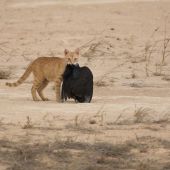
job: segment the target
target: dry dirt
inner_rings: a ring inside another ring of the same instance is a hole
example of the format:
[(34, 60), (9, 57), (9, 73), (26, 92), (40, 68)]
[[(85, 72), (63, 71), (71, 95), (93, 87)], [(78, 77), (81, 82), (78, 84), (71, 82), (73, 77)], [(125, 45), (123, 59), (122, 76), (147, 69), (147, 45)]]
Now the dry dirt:
[[(10, 0), (0, 0), (0, 105), (0, 170), (10, 169), (15, 170), (42, 170), (47, 169), (56, 170), (108, 170), (130, 169), (137, 170), (170, 170), (170, 45), (170, 1), (160, 0), (72, 0)], [(94, 95), (91, 104), (76, 104), (73, 100), (63, 103), (56, 103), (52, 83), (45, 91), (45, 95), (51, 99), (47, 102), (33, 102), (30, 92), (32, 77), (20, 86), (16, 88), (5, 87), (5, 82), (12, 82), (18, 79), (22, 74), (29, 63), (36, 58), (42, 56), (57, 56), (62, 57), (65, 48), (72, 49), (81, 48), (80, 66), (86, 65), (91, 69), (94, 75)]]

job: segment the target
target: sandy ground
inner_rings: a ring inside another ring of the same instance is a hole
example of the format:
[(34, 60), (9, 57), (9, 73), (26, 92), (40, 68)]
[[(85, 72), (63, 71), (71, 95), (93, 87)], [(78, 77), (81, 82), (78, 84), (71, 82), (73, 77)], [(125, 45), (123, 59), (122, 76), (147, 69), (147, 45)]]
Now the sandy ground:
[[(54, 141), (57, 138), (62, 139), (73, 138), (77, 141), (81, 141), (90, 143), (99, 142), (108, 142), (114, 144), (123, 143), (127, 141), (136, 141), (138, 138), (147, 137), (170, 141), (170, 66), (169, 43), (166, 52), (165, 62), (162, 65), (162, 59), (163, 43), (169, 41), (165, 39), (170, 37), (170, 1), (154, 1), (99, 0), (88, 1), (82, 0), (64, 1), (46, 0), (39, 1), (29, 0), (1, 0), (0, 5), (0, 70), (11, 71), (10, 77), (6, 80), (6, 78), (0, 80), (0, 140), (23, 141), (30, 143)], [(86, 65), (93, 71), (94, 77), (94, 94), (92, 103), (88, 104), (76, 104), (71, 100), (65, 103), (55, 103), (55, 96), (52, 83), (45, 91), (44, 94), (50, 98), (50, 102), (36, 102), (32, 101), (30, 90), (31, 88), (32, 76), (23, 84), (16, 88), (9, 88), (5, 86), (5, 81), (15, 81), (20, 77), (29, 63), (36, 58), (42, 56), (63, 56), (63, 52), (65, 48), (74, 49), (78, 47), (81, 49), (80, 65)], [(148, 151), (151, 160), (163, 160), (165, 155), (166, 160), (170, 160), (170, 148), (159, 151), (159, 145), (157, 151), (152, 152)], [(0, 159), (0, 170), (6, 169), (7, 165)]]

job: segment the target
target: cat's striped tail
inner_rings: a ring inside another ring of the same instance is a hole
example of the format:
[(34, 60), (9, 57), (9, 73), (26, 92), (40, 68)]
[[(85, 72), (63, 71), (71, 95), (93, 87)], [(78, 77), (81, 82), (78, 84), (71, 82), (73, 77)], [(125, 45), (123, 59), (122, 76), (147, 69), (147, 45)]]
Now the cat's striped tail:
[(20, 80), (15, 81), (17, 82), (12, 83), (6, 82), (6, 86), (13, 87), (19, 86), (21, 84), (28, 78), (32, 71), (32, 64), (30, 64), (24, 73), (19, 79)]

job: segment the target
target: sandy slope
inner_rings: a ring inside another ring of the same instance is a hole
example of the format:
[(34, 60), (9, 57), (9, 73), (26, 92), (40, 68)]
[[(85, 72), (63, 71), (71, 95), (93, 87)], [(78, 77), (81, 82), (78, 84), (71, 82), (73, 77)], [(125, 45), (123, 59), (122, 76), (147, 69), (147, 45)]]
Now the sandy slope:
[[(164, 27), (166, 18), (169, 14), (170, 6), (170, 2), (166, 1), (106, 1), (76, 1), (23, 1), (19, 0), (7, 1), (4, 0), (0, 2), (0, 30), (1, 34), (0, 45), (0, 70), (12, 70), (12, 75), (8, 81), (14, 81), (23, 73), (28, 63), (37, 57), (42, 56), (63, 56), (63, 52), (64, 48), (72, 49), (83, 46), (81, 53), (80, 64), (89, 66), (93, 70), (95, 84), (93, 101), (89, 104), (76, 104), (72, 101), (65, 103), (56, 103), (52, 84), (45, 90), (45, 94), (52, 100), (48, 102), (33, 102), (30, 94), (31, 82), (31, 77), (22, 86), (15, 88), (9, 88), (4, 85), (7, 80), (0, 80), (0, 129), (0, 138), (19, 141), (29, 136), (30, 142), (54, 140), (57, 137), (64, 138), (77, 136), (77, 140), (90, 142), (99, 141), (107, 141), (113, 143), (123, 142), (127, 140), (136, 140), (136, 134), (141, 137), (148, 136), (170, 140), (170, 127), (168, 121), (170, 114), (170, 82), (164, 79), (170, 75), (170, 55), (166, 59), (166, 63), (162, 68), (161, 76), (156, 76), (157, 66), (161, 60), (162, 41), (157, 44), (151, 56), (149, 63), (149, 77), (146, 77), (146, 61), (144, 61), (144, 50), (147, 43), (152, 44), (158, 40), (163, 39), (164, 35)], [(30, 119), (34, 129), (22, 129), (27, 120), (28, 115)], [(139, 123), (134, 115), (138, 112), (144, 111), (144, 115)], [(170, 37), (170, 16), (166, 22), (167, 37)], [(73, 130), (76, 124), (83, 127), (81, 130)], [(96, 120), (94, 125), (89, 124), (89, 120)], [(87, 133), (89, 129), (96, 130), (91, 133)]]

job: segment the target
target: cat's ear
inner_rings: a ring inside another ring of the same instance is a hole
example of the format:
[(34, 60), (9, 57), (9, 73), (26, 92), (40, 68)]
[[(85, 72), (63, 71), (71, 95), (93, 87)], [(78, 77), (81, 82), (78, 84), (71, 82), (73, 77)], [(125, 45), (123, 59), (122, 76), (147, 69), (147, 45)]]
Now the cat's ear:
[(66, 49), (64, 51), (65, 56), (70, 52), (68, 51), (70, 50)]
[(76, 50), (75, 48), (75, 52), (78, 56), (80, 53), (80, 49), (78, 47)]

